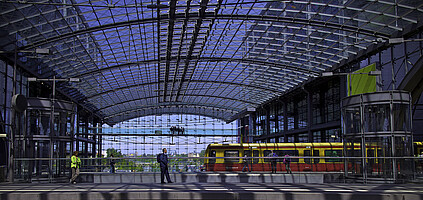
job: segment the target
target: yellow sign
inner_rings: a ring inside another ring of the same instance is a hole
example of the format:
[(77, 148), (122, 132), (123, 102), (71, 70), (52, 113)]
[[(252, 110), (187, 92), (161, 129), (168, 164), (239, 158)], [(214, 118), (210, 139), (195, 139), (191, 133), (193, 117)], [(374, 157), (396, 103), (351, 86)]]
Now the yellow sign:
[(348, 89), (347, 89), (349, 97), (350, 96), (359, 94), (376, 92), (377, 90), (377, 76), (373, 76), (368, 74), (372, 71), (376, 71), (376, 64), (374, 63), (351, 73), (351, 74), (348, 75), (348, 81), (347, 79), (348, 85)]

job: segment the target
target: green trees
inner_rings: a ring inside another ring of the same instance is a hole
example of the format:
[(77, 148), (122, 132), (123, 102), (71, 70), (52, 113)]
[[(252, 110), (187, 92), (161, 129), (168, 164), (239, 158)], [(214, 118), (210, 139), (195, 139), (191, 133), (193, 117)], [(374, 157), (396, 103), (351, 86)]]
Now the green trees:
[(106, 150), (107, 156), (108, 157), (110, 157), (113, 153), (113, 157), (123, 157), (123, 156), (120, 150), (114, 149), (115, 148), (110, 148)]

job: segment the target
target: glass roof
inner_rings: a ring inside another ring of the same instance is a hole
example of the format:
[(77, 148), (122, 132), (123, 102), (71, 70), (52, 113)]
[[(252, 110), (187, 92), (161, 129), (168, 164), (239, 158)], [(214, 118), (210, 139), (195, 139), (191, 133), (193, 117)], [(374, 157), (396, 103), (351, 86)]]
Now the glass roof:
[[(139, 1), (121, 0), (27, 0), (23, 1), (3, 0), (0, 4), (0, 34), (2, 41), (0, 47), (2, 51), (13, 51), (17, 45), (20, 63), (39, 78), (80, 78), (81, 82), (76, 83), (64, 82), (58, 83), (58, 88), (72, 99), (93, 112), (107, 123), (113, 124), (140, 116), (176, 113), (198, 114), (230, 121), (237, 114), (249, 108), (254, 108), (315, 77), (377, 43), (389, 39), (392, 34), (404, 31), (405, 27), (418, 24), (423, 15), (423, 2), (419, 0), (314, 0), (293, 1), (253, 0), (182, 0), (158, 1), (146, 0)], [(47, 48), (52, 51), (52, 55), (39, 55), (32, 53), (36, 48)]]

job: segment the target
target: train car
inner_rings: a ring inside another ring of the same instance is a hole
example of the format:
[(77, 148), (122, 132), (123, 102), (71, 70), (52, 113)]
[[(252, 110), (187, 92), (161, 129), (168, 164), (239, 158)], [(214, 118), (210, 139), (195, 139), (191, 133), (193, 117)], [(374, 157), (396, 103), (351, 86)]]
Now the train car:
[[(280, 158), (276, 159), (277, 165), (277, 171), (285, 171), (285, 166), (283, 162), (283, 157), (287, 155), (295, 157), (291, 159), (291, 167), (292, 171), (342, 171), (344, 167), (344, 163), (342, 159), (335, 157), (343, 157), (343, 143), (245, 143), (243, 144), (210, 144), (206, 150), (206, 156), (211, 157), (216, 157), (216, 159), (206, 159), (205, 164), (207, 171), (241, 171), (243, 167), (243, 158), (222, 158), (225, 157), (243, 157), (245, 154), (248, 157), (271, 157), (272, 151), (276, 153)], [(270, 158), (250, 158), (248, 161), (250, 162), (254, 171), (271, 171)], [(334, 157), (332, 158), (324, 158), (320, 159), (316, 158), (294, 158), (297, 157), (310, 157), (308, 156), (325, 157)]]
[[(211, 157), (216, 157), (216, 159), (205, 159), (205, 166), (207, 171), (241, 171), (243, 167), (243, 158), (224, 158), (227, 157), (243, 157), (247, 154), (247, 157), (272, 157), (272, 152), (274, 152), (280, 157), (276, 159), (277, 165), (277, 171), (285, 171), (285, 165), (282, 158), (286, 155), (291, 156), (291, 171), (314, 171), (318, 172), (327, 171), (344, 171), (345, 165), (344, 160), (336, 157), (348, 157), (348, 170), (354, 173), (360, 173), (362, 159), (352, 157), (362, 157), (361, 149), (361, 145), (357, 143), (353, 144), (350, 143), (345, 146), (347, 155), (344, 155), (344, 143), (245, 143), (243, 144), (210, 144), (206, 150), (206, 156)], [(365, 156), (369, 157), (366, 161), (368, 167), (367, 170), (373, 173), (378, 173), (382, 172), (382, 163), (391, 162), (390, 160), (376, 157), (384, 157), (388, 154), (383, 148), (379, 147), (375, 144), (366, 146)], [(271, 171), (271, 167), (270, 158), (249, 158), (248, 161), (251, 165), (254, 171)], [(423, 142), (414, 142), (414, 148), (416, 156), (423, 154)], [(327, 157), (325, 158), (294, 158), (296, 157)]]
[(423, 142), (414, 142), (414, 154), (416, 157), (420, 157), (422, 159), (417, 159), (415, 163), (416, 163), (416, 169), (417, 173), (422, 174), (423, 172)]
[(414, 142), (414, 155), (416, 156), (423, 157), (423, 142)]

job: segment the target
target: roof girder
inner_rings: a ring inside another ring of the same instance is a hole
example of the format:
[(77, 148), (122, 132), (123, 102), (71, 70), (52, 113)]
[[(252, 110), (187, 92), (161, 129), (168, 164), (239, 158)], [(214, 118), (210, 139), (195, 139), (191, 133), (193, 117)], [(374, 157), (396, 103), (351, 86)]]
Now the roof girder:
[[(314, 20), (308, 20), (295, 18), (274, 16), (246, 15), (222, 15), (224, 14), (215, 15), (215, 13), (210, 13), (206, 12), (203, 18), (208, 19), (245, 20), (279, 22), (298, 24), (307, 25), (325, 28), (330, 28), (342, 31), (345, 31), (357, 33), (374, 37), (378, 37), (386, 39), (390, 37), (390, 35), (360, 28), (346, 25), (320, 21)], [(161, 19), (157, 18), (151, 18), (139, 20), (134, 20), (122, 22), (113, 23), (104, 25), (80, 30), (55, 36), (43, 41), (35, 42), (19, 48), (19, 50), (24, 50), (36, 47), (37, 46), (41, 46), (79, 35), (99, 31), (115, 28), (141, 24), (146, 23), (151, 23), (164, 20), (169, 20), (169, 15), (159, 15)], [(189, 19), (199, 19), (198, 13), (190, 13), (188, 17), (183, 13), (175, 14), (175, 20), (188, 18)]]

